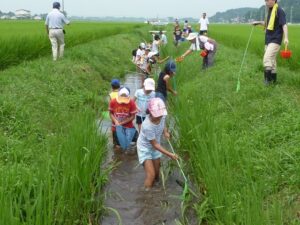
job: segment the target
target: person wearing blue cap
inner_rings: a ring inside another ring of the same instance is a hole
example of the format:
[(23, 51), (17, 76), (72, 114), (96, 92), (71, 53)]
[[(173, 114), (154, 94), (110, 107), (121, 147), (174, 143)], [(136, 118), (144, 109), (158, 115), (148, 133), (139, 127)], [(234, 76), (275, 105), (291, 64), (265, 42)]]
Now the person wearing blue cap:
[(60, 12), (60, 3), (58, 2), (54, 2), (53, 5), (53, 10), (47, 15), (45, 23), (47, 33), (49, 37), (52, 46), (52, 50), (53, 60), (56, 61), (58, 57), (63, 57), (65, 44), (64, 39), (64, 31), (63, 29), (65, 24), (69, 25), (70, 21), (66, 18), (62, 12)]
[(111, 88), (112, 90), (109, 95), (110, 99), (110, 100), (115, 99), (118, 95), (118, 94), (120, 87), (120, 81), (117, 79), (112, 79), (111, 84)]
[(172, 87), (170, 79), (175, 75), (176, 71), (176, 64), (173, 60), (169, 60), (165, 65), (164, 69), (159, 75), (158, 82), (157, 80), (156, 97), (162, 98), (161, 99), (165, 102), (167, 101), (167, 92), (171, 92), (175, 97), (177, 94), (177, 92)]

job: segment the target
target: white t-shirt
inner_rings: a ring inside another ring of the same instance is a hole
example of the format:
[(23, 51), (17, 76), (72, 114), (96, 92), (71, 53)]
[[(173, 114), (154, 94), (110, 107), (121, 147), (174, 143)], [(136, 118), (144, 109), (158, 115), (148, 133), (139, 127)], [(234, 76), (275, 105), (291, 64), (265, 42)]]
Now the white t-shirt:
[(152, 47), (151, 51), (153, 52), (157, 52), (158, 54), (159, 50), (159, 40), (154, 40), (152, 44)]
[(149, 104), (150, 99), (155, 97), (155, 93), (153, 90), (149, 95), (145, 94), (144, 89), (137, 89), (135, 93), (136, 100), (136, 104), (139, 110), (138, 109), (137, 115), (142, 117), (146, 117), (146, 111), (148, 107), (148, 102)]
[(161, 35), (161, 40), (164, 45), (168, 44), (167, 43), (167, 36), (164, 34)]
[(203, 16), (202, 19), (201, 17), (199, 21), (200, 27), (200, 31), (204, 31), (209, 29), (208, 28), (209, 22), (207, 16), (204, 20)]
[(140, 49), (139, 47), (136, 53), (136, 57), (135, 62), (137, 64), (142, 64), (142, 62), (140, 61), (142, 61), (144, 57), (145, 51)]
[(155, 150), (150, 142), (151, 140), (155, 140), (160, 144), (162, 134), (165, 127), (165, 124), (166, 116), (163, 116), (159, 124), (153, 124), (150, 120), (148, 115), (142, 124), (141, 131), (138, 138), (137, 143), (138, 150), (139, 149), (144, 149), (151, 150)]

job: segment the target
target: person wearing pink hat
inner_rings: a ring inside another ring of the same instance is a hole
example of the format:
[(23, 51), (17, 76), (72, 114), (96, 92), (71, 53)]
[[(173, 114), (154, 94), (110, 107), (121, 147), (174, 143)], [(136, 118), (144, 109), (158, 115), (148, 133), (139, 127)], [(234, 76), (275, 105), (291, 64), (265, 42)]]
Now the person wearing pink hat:
[(146, 176), (144, 182), (145, 190), (149, 190), (153, 186), (154, 182), (159, 180), (160, 163), (160, 159), (163, 153), (174, 160), (178, 159), (178, 156), (166, 150), (160, 143), (161, 137), (163, 133), (166, 139), (170, 138), (170, 135), (165, 125), (165, 122), (167, 114), (166, 106), (161, 98), (152, 98), (149, 102), (148, 106), (148, 110), (149, 114), (146, 118), (141, 127), (141, 131), (137, 142), (137, 146), (139, 162), (142, 166), (143, 164)]
[(155, 97), (155, 83), (154, 79), (150, 78), (145, 79), (145, 80), (143, 84), (143, 88), (141, 89), (136, 90), (135, 94), (134, 99), (136, 103), (137, 107), (136, 122), (138, 126), (138, 132), (140, 132), (141, 126), (146, 117), (146, 112), (148, 104), (150, 100), (150, 99)]

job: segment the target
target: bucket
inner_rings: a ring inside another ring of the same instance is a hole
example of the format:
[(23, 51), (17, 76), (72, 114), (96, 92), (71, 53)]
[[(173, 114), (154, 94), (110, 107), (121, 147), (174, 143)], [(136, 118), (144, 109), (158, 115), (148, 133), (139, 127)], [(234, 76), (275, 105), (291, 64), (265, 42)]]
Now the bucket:
[(206, 57), (208, 54), (209, 53), (205, 50), (202, 50), (200, 53), (201, 58), (202, 57)]
[(287, 45), (286, 43), (285, 48), (285, 49), (280, 52), (280, 54), (283, 59), (287, 59), (291, 58), (292, 54), (292, 53), (289, 49), (288, 51)]

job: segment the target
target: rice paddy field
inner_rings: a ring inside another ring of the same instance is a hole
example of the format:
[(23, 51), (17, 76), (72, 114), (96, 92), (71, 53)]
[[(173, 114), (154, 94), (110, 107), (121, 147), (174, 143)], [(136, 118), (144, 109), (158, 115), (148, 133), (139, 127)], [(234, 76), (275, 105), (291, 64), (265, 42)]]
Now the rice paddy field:
[[(66, 58), (55, 63), (51, 61), (50, 45), (42, 22), (21, 22), (1, 21), (0, 50), (0, 175), (0, 224), (10, 225), (99, 224), (99, 219), (104, 212), (102, 189), (106, 182), (110, 168), (102, 168), (107, 150), (107, 138), (98, 134), (95, 121), (107, 107), (106, 97), (110, 87), (110, 80), (114, 77), (122, 78), (127, 70), (133, 70), (133, 65), (129, 62), (132, 50), (144, 39), (150, 39), (148, 32), (152, 27), (134, 24), (94, 23), (75, 23), (66, 28)], [(179, 138), (175, 140), (178, 153), (188, 159), (183, 165), (188, 178), (194, 185), (195, 191), (201, 195), (200, 199), (187, 198), (184, 202), (185, 208), (193, 211), (198, 224), (227, 225), (239, 224), (252, 225), (300, 225), (300, 87), (298, 45), (299, 27), (290, 25), (290, 47), (294, 54), (290, 61), (279, 60), (278, 85), (267, 87), (263, 86), (263, 68), (261, 64), (263, 51), (263, 30), (255, 28), (241, 77), (241, 90), (236, 92), (237, 76), (250, 32), (252, 27), (237, 25), (211, 25), (209, 35), (219, 43), (215, 66), (207, 71), (201, 71), (201, 58), (196, 52), (177, 65), (178, 69), (174, 82), (179, 97), (170, 97), (170, 113), (175, 119)], [(190, 46), (186, 42), (176, 49), (172, 44), (171, 27), (167, 27), (169, 44), (163, 51), (162, 57), (169, 55), (174, 58), (180, 55)], [(191, 224), (184, 217), (181, 224)]]

